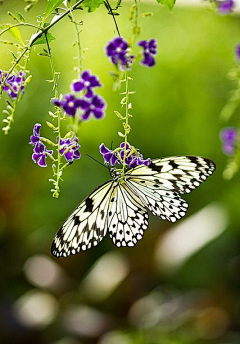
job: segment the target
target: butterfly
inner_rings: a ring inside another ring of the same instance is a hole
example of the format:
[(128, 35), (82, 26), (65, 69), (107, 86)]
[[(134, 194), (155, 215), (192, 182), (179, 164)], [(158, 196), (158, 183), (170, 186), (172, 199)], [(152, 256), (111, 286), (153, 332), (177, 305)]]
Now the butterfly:
[(114, 244), (118, 247), (126, 246), (133, 247), (143, 236), (145, 231), (148, 227), (148, 211), (164, 220), (175, 222), (185, 216), (188, 208), (188, 203), (181, 198), (181, 194), (189, 193), (207, 179), (215, 170), (215, 163), (205, 158), (193, 156), (176, 156), (152, 160), (149, 166), (141, 165), (126, 171), (122, 180), (121, 173), (115, 168), (110, 169), (112, 180), (106, 182), (97, 188), (86, 198), (81, 203), (71, 214), (63, 224), (57, 233), (52, 244), (51, 251), (54, 256), (59, 257), (65, 257), (79, 253), (99, 244), (108, 232)]

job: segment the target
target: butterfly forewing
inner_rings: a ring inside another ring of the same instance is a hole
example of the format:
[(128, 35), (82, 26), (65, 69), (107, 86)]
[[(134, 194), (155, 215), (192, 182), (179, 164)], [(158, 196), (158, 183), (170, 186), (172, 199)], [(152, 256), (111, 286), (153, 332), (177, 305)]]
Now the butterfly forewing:
[(189, 193), (207, 179), (215, 170), (215, 165), (212, 161), (205, 158), (192, 156), (178, 156), (152, 160), (152, 163), (148, 166), (141, 165), (127, 172), (136, 179), (140, 183), (148, 185), (154, 185), (155, 188), (162, 188), (168, 190), (173, 190), (180, 193)]
[(94, 191), (77, 207), (63, 224), (59, 230), (53, 241), (51, 250), (53, 255), (58, 257), (63, 256), (65, 257), (85, 250), (97, 245), (103, 238), (106, 234), (107, 230), (108, 212), (109, 203), (114, 189), (114, 181), (109, 181), (100, 186)]

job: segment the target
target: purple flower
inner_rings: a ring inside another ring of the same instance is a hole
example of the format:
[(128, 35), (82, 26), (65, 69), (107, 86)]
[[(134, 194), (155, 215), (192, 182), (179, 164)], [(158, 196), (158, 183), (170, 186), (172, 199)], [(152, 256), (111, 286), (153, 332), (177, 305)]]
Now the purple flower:
[[(24, 91), (24, 84), (26, 75), (25, 74), (23, 71), (19, 71), (19, 73), (8, 76), (4, 86), (3, 89), (12, 99), (16, 99), (17, 98), (20, 91), (23, 93)], [(1, 70), (0, 81), (1, 83), (2, 81), (3, 73)], [(7, 74), (8, 73), (4, 73), (6, 77)]]
[(65, 94), (63, 100), (54, 99), (53, 102), (53, 104), (59, 107), (63, 108), (64, 111), (70, 116), (75, 116), (77, 110), (80, 106), (81, 100), (75, 97), (74, 95), (70, 94)]
[(218, 0), (217, 3), (219, 12), (223, 14), (227, 14), (231, 12), (232, 12), (233, 9), (235, 5), (234, 0)]
[(222, 147), (223, 151), (226, 155), (232, 155), (234, 152), (236, 141), (237, 143), (238, 135), (237, 128), (233, 127), (229, 127), (222, 129), (222, 131), (220, 133), (220, 137), (222, 141), (223, 145)]
[(105, 164), (109, 165), (110, 163), (111, 165), (112, 166), (116, 166), (114, 165), (118, 162), (119, 163), (117, 156), (102, 143), (99, 148), (100, 150), (100, 152), (103, 156)]
[(30, 138), (30, 144), (34, 146), (33, 151), (32, 157), (33, 161), (39, 165), (41, 167), (45, 167), (47, 166), (46, 161), (46, 157), (53, 154), (53, 151), (51, 150), (47, 150), (46, 147), (41, 141), (40, 132), (41, 126), (42, 125), (37, 123), (37, 124), (34, 125), (33, 134)]
[[(74, 159), (75, 160), (80, 159), (81, 156), (79, 150), (80, 146), (78, 143), (78, 138), (69, 138), (67, 139), (60, 139), (60, 150), (59, 150), (62, 155), (64, 155), (65, 158), (67, 162), (72, 163)], [(58, 143), (58, 139), (57, 137), (57, 141)]]
[(150, 39), (149, 41), (145, 40), (140, 41), (140, 42), (137, 44), (143, 48), (143, 59), (141, 62), (141, 64), (151, 67), (155, 65), (156, 63), (154, 57), (157, 53), (157, 43), (156, 39)]
[(81, 108), (84, 112), (82, 115), (82, 119), (87, 121), (92, 113), (96, 119), (101, 119), (104, 115), (104, 110), (106, 106), (106, 105), (103, 98), (99, 96), (95, 95), (94, 95), (92, 99), (90, 100), (85, 99), (81, 100), (80, 106)]
[(128, 54), (129, 45), (128, 44), (123, 38), (119, 37), (113, 39), (107, 44), (106, 48), (106, 52), (107, 56), (111, 58), (112, 63), (118, 66), (122, 70), (129, 68), (133, 60), (134, 56)]
[(120, 144), (120, 146), (121, 150), (118, 150), (118, 153), (115, 153), (111, 150), (110, 150), (103, 144), (100, 145), (100, 152), (103, 156), (105, 164), (115, 166), (116, 163), (122, 165), (125, 157), (125, 165), (131, 168), (141, 165), (149, 166), (151, 162), (150, 158), (144, 160), (142, 154), (141, 155), (138, 149), (136, 149), (136, 150), (138, 154), (134, 153), (131, 148), (129, 144), (126, 144), (126, 152), (124, 148), (125, 147), (125, 143), (124, 142)]
[(51, 150), (47, 150), (45, 145), (40, 141), (36, 143), (34, 147), (32, 157), (33, 161), (39, 165), (41, 167), (45, 167), (47, 166), (46, 161), (46, 157), (53, 154), (53, 151)]
[(98, 79), (97, 76), (93, 75), (91, 75), (89, 71), (84, 71), (81, 76), (81, 79), (78, 81), (73, 82), (72, 87), (73, 91), (75, 92), (86, 91), (85, 97), (90, 98), (94, 95), (93, 94), (92, 88), (101, 86), (101, 84)]
[(124, 148), (125, 147), (125, 143), (124, 142), (120, 144), (120, 147), (124, 149), (120, 152), (120, 155), (123, 162), (124, 158), (125, 155), (125, 164), (129, 166), (131, 168), (141, 165), (149, 166), (151, 162), (151, 159), (149, 158), (145, 160), (144, 161), (143, 156), (139, 151), (139, 149), (135, 149), (138, 153), (138, 155), (134, 154), (136, 153), (131, 154), (131, 149), (129, 145), (127, 143), (126, 146), (126, 154)]
[(36, 145), (35, 144), (40, 141), (40, 134), (41, 124), (38, 124), (38, 123), (34, 125), (33, 134), (30, 138), (30, 142), (31, 140), (30, 144)]

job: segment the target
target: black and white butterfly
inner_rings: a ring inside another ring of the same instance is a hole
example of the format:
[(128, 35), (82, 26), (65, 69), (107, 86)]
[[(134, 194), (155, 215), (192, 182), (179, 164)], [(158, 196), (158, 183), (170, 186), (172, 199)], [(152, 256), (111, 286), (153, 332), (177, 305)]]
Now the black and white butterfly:
[(185, 216), (188, 206), (187, 202), (181, 198), (180, 194), (189, 193), (207, 179), (215, 170), (215, 164), (210, 160), (201, 157), (189, 156), (176, 156), (172, 157), (152, 160), (149, 166), (141, 165), (129, 170), (125, 173), (124, 180), (121, 180), (121, 175), (115, 168), (111, 169), (112, 180), (106, 182), (93, 191), (72, 213), (63, 224), (57, 233), (52, 244), (51, 250), (53, 255), (57, 257), (66, 257), (70, 255), (79, 253), (99, 244), (108, 232), (114, 244), (118, 247), (124, 246), (133, 247), (143, 236), (144, 232), (148, 226), (148, 211), (164, 220), (175, 222)]

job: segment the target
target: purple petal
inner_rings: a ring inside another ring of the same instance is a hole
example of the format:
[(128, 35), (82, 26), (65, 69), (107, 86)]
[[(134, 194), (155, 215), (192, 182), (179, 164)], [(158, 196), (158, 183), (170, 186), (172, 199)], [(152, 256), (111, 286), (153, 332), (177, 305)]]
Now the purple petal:
[(103, 155), (110, 152), (110, 150), (102, 143), (99, 148), (101, 154), (103, 154)]
[(138, 42), (138, 45), (144, 48), (145, 50), (148, 46), (148, 44), (146, 40), (142, 40)]
[(113, 154), (111, 158), (111, 165), (114, 166), (115, 166), (116, 162), (117, 164), (118, 158)]
[(84, 110), (89, 109), (90, 105), (90, 103), (88, 101), (81, 99), (78, 101), (78, 106), (82, 109)]
[(95, 109), (91, 111), (93, 112), (95, 118), (97, 119), (101, 119), (104, 115), (103, 111)]
[(40, 138), (36, 136), (32, 135), (30, 138), (31, 142), (30, 143), (34, 145), (35, 144), (40, 141)]
[(112, 159), (113, 153), (111, 152), (104, 154), (104, 159), (107, 164), (109, 164), (111, 157)]
[(81, 76), (84, 81), (89, 81), (90, 76), (90, 72), (88, 71), (84, 71)]
[(87, 89), (87, 93), (86, 91), (85, 97), (90, 98), (92, 97), (94, 93), (93, 92), (91, 88), (89, 86)]
[(105, 105), (105, 103), (103, 99), (104, 98), (102, 98), (99, 96), (94, 96), (94, 98), (92, 100), (92, 104), (96, 107), (100, 109), (103, 109)]
[(87, 110), (82, 116), (83, 121), (84, 120), (88, 120), (90, 116), (91, 112), (91, 110)]
[(94, 76), (92, 76), (89, 78), (90, 86), (91, 87), (97, 87), (101, 86), (101, 84), (96, 76), (92, 75)]
[(72, 150), (69, 151), (65, 154), (64, 155), (67, 161), (73, 161), (73, 153), (70, 151)]
[(33, 132), (35, 136), (39, 136), (40, 134), (41, 124), (37, 123), (34, 125), (34, 127)]
[(78, 92), (82, 91), (84, 88), (84, 83), (80, 81), (77, 81), (73, 83), (72, 86), (73, 91)]
[(41, 155), (40, 159), (37, 161), (39, 162), (37, 162), (40, 167), (46, 167), (47, 165), (45, 159), (46, 159), (45, 155)]

